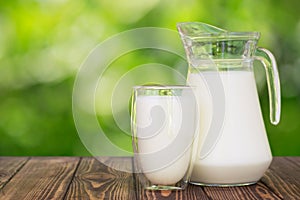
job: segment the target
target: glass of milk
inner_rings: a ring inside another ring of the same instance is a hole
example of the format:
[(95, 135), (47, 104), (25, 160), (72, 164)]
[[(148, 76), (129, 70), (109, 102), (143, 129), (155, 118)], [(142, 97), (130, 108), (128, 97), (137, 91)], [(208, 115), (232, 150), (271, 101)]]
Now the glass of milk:
[(137, 178), (139, 182), (145, 189), (160, 190), (164, 190), (183, 189), (187, 186), (191, 172), (191, 164), (192, 148), (198, 122), (197, 102), (192, 88), (188, 86), (151, 86), (135, 86), (133, 89), (133, 95), (131, 111), (131, 124), (133, 137), (134, 161), (134, 166)]

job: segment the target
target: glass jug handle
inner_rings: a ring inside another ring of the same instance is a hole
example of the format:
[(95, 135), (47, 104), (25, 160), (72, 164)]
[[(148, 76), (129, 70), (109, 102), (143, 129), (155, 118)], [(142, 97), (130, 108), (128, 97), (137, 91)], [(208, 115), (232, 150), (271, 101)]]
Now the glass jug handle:
[(276, 125), (278, 124), (280, 120), (281, 110), (281, 98), (280, 83), (278, 71), (276, 62), (275, 58), (271, 52), (268, 50), (260, 47), (256, 49), (256, 54), (255, 59), (261, 61), (265, 69), (269, 95), (270, 115), (270, 120), (272, 124)]

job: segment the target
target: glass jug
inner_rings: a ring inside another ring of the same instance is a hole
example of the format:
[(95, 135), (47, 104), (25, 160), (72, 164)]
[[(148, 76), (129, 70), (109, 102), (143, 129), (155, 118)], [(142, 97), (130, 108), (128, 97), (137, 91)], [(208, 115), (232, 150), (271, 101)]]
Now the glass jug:
[(193, 151), (193, 169), (190, 182), (199, 185), (229, 186), (238, 185), (247, 185), (255, 183), (261, 178), (270, 165), (272, 157), (261, 112), (256, 86), (253, 68), (253, 61), (257, 60), (261, 61), (265, 68), (269, 94), (270, 108), (270, 119), (272, 124), (276, 125), (280, 119), (280, 86), (278, 72), (275, 59), (271, 52), (263, 48), (257, 48), (257, 44), (260, 34), (257, 32), (230, 32), (203, 23), (195, 22), (187, 22), (176, 25), (184, 45), (189, 65), (187, 80), (187, 84), (196, 86), (197, 100), (200, 112), (199, 133), (196, 140), (197, 146)]

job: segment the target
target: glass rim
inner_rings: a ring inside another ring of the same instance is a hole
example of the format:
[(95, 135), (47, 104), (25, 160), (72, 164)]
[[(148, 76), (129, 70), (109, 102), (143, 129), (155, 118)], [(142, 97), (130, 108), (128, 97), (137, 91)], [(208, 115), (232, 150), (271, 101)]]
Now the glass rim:
[(195, 89), (195, 86), (187, 85), (136, 85), (138, 86), (133, 86), (133, 89), (136, 90), (142, 89), (143, 90), (167, 90), (165, 89), (171, 90), (176, 89), (174, 90), (179, 89)]

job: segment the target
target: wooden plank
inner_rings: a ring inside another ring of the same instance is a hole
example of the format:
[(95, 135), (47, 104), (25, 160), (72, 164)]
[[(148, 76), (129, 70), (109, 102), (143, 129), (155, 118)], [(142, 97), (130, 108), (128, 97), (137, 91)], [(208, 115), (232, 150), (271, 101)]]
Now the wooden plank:
[(299, 199), (300, 195), (300, 157), (274, 158), (270, 168), (259, 183), (251, 186), (239, 187), (202, 187), (190, 185), (183, 191), (157, 191), (143, 190), (140, 184), (136, 181), (131, 173), (123, 172), (113, 169), (113, 168), (121, 165), (129, 170), (132, 170), (132, 162), (131, 158), (103, 158), (111, 163), (112, 168), (106, 166), (99, 162), (93, 158), (84, 158), (79, 162), (80, 158), (44, 157), (34, 158), (30, 159), (26, 157), (0, 157), (0, 199), (64, 199), (187, 199), (191, 200), (196, 199), (240, 199)]
[(29, 160), (22, 168), (2, 189), (0, 193), (0, 199), (16, 199), (28, 200), (59, 199), (63, 199), (72, 178), (77, 165), (79, 161), (79, 158), (63, 157), (36, 157)]
[(185, 190), (181, 191), (161, 191), (141, 190), (141, 186), (137, 186), (137, 190), (139, 195), (139, 199), (143, 199), (152, 200), (156, 199), (183, 200), (187, 199), (188, 200), (200, 199), (207, 200), (205, 199), (236, 200), (248, 199), (251, 200), (258, 199), (258, 200), (262, 199), (266, 199), (279, 200), (280, 198), (274, 194), (271, 190), (261, 183), (249, 186), (237, 187), (204, 187), (200, 186), (190, 185)]
[(300, 199), (300, 157), (291, 157), (287, 158), (281, 157), (275, 157), (270, 167), (270, 168), (262, 179), (262, 181), (266, 185), (280, 197), (284, 199)]
[[(121, 171), (108, 167), (94, 158), (82, 158), (80, 164), (72, 182), (69, 189), (65, 199), (91, 199), (89, 200), (98, 199), (112, 199), (119, 200), (123, 199), (126, 200), (130, 199), (131, 200), (135, 199), (135, 193), (133, 183), (133, 178), (132, 173), (125, 172)], [(109, 158), (112, 164), (116, 166), (121, 165), (126, 166), (131, 169), (132, 162), (131, 158), (112, 157), (114, 158)]]
[(234, 187), (204, 187), (204, 189), (207, 195), (212, 199), (216, 199), (241, 200), (253, 200), (257, 199), (258, 200), (263, 199), (267, 199), (274, 200), (281, 199), (268, 188), (263, 184), (259, 182), (256, 184), (248, 186)]
[(13, 177), (26, 162), (29, 158), (27, 157), (0, 157), (0, 189)]
[[(144, 190), (142, 186), (137, 181), (136, 186), (137, 193), (138, 199), (150, 199), (148, 200), (155, 199), (178, 199), (182, 200), (185, 199), (189, 200), (198, 199), (205, 199), (236, 200), (247, 199), (251, 200), (258, 199), (281, 199), (267, 187), (263, 183), (259, 182), (258, 184), (248, 186), (238, 187), (206, 187), (193, 185), (189, 185), (184, 191), (158, 191)], [(135, 174), (136, 180), (138, 179), (138, 174)]]

